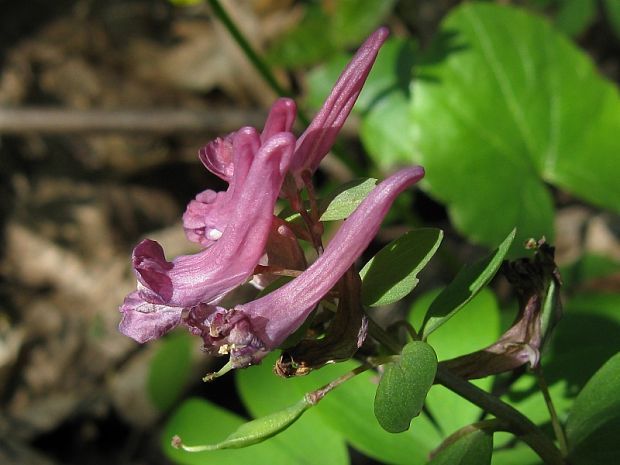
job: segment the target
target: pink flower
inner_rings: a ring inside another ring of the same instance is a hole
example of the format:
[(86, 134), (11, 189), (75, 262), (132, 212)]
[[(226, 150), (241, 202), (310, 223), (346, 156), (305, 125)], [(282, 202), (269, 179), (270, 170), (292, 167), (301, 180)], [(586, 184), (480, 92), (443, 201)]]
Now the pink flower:
[[(210, 247), (196, 254), (178, 257), (171, 262), (167, 261), (160, 244), (147, 239), (138, 244), (133, 253), (133, 265), (138, 281), (138, 291), (129, 295), (120, 309), (123, 314), (121, 329), (125, 334), (160, 334), (159, 330), (142, 330), (129, 327), (128, 321), (133, 321), (137, 325), (151, 321), (170, 329), (173, 313), (179, 322), (182, 310), (204, 303), (215, 302), (229, 291), (248, 280), (264, 252), (272, 226), (273, 210), (285, 175), (290, 165), (295, 141), (292, 134), (285, 132), (275, 133), (261, 145), (259, 136), (253, 128), (243, 128), (234, 135), (232, 143), (235, 161), (235, 168), (229, 189), (224, 195), (230, 203), (225, 215), (217, 216), (222, 222), (221, 237)], [(165, 318), (136, 316), (134, 312), (167, 314)], [(156, 304), (155, 308), (146, 304)]]
[[(199, 157), (207, 169), (230, 184), (225, 192), (203, 191), (190, 202), (183, 217), (187, 238), (206, 248), (195, 255), (180, 256), (168, 262), (159, 243), (146, 239), (135, 247), (132, 259), (138, 282), (137, 290), (128, 295), (120, 308), (123, 315), (120, 330), (140, 342), (160, 337), (182, 321), (208, 341), (230, 340), (232, 356), (244, 357), (241, 352), (255, 354), (259, 347), (269, 350), (277, 345), (280, 336), (301, 323), (311, 309), (336, 282), (338, 277), (352, 264), (374, 235), (393, 197), (380, 200), (379, 190), (367, 200), (357, 217), (367, 214), (375, 229), (350, 218), (342, 229), (348, 236), (326, 250), (322, 257), (294, 282), (308, 291), (294, 304), (304, 308), (288, 314), (281, 308), (274, 308), (274, 319), (281, 319), (281, 323), (271, 322), (266, 308), (250, 304), (229, 311), (214, 306), (226, 293), (247, 281), (253, 274), (258, 264), (294, 270), (305, 269), (306, 262), (295, 235), (286, 223), (273, 216), (275, 202), (283, 189), (291, 200), (302, 187), (327, 153), (355, 103), (380, 48), (387, 38), (388, 30), (382, 27), (368, 38), (341, 75), (321, 109), (304, 133), (296, 140), (291, 131), (296, 115), (296, 104), (288, 98), (278, 99), (271, 108), (262, 133), (247, 127), (211, 142), (200, 151)], [(408, 186), (408, 179), (422, 176), (419, 168), (401, 180), (398, 176), (386, 185), (396, 190)], [(348, 266), (336, 272), (328, 270), (335, 256)], [(321, 292), (312, 291), (309, 279), (321, 279)], [(268, 275), (258, 275), (254, 281), (262, 285), (272, 278)], [(283, 298), (281, 290), (269, 299)], [(282, 186), (288, 173), (292, 182)], [(288, 285), (287, 295), (295, 295)]]
[(216, 353), (230, 352), (233, 367), (238, 368), (257, 362), (267, 353), (277, 347), (302, 324), (316, 305), (336, 284), (367, 247), (376, 234), (384, 217), (398, 194), (423, 177), (424, 171), (420, 166), (401, 170), (377, 186), (344, 223), (328, 245), (323, 254), (301, 275), (282, 287), (263, 297), (229, 310), (215, 306), (203, 306), (190, 310), (185, 321), (196, 334), (202, 336), (206, 349)]

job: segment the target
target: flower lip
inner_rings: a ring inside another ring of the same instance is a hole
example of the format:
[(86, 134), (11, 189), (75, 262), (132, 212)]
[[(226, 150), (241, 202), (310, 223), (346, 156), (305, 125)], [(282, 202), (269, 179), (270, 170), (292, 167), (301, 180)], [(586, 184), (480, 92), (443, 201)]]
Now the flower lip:
[(134, 266), (139, 282), (140, 296), (148, 302), (177, 307), (189, 307), (202, 303), (214, 302), (224, 294), (247, 280), (263, 255), (272, 224), (273, 210), (292, 156), (295, 140), (291, 133), (278, 133), (270, 138), (254, 153), (255, 148), (259, 146), (258, 135), (254, 129), (245, 128), (235, 133), (234, 148), (238, 163), (232, 180), (228, 208), (228, 223), (221, 236), (212, 246), (196, 254), (177, 257), (171, 262), (166, 261), (162, 247), (154, 241), (144, 240), (134, 250)]

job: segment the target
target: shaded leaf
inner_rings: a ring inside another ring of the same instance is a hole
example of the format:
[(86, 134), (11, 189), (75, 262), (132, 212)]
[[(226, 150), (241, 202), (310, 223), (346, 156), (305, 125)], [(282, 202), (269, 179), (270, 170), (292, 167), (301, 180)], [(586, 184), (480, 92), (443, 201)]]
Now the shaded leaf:
[(424, 228), (410, 231), (387, 245), (365, 264), (360, 273), (363, 281), (362, 292), (362, 300), (365, 305), (372, 306), (388, 305), (401, 299), (411, 292), (419, 282), (417, 275), (427, 264), (438, 249), (443, 237), (443, 233), (440, 229)]
[(484, 431), (479, 430), (475, 430), (461, 437), (457, 440), (441, 448), (427, 465), (487, 465), (491, 463), (491, 459), (493, 446), (493, 435)]
[(374, 405), (375, 416), (383, 428), (388, 432), (395, 433), (406, 431), (410, 426), (411, 420), (420, 414), (427, 394), (433, 384), (437, 367), (437, 358), (431, 346), (421, 341), (413, 341), (405, 345), (398, 361), (389, 363), (384, 366), (384, 372), (377, 389)]
[(577, 397), (567, 420), (566, 431), (570, 451), (569, 458), (575, 465), (592, 465), (611, 464), (615, 463), (620, 455), (620, 404), (620, 352), (606, 362), (591, 378)]
[(152, 402), (158, 409), (164, 411), (173, 406), (181, 394), (189, 378), (191, 367), (191, 356), (193, 341), (190, 335), (185, 333), (173, 333), (165, 337), (150, 363), (147, 381), (147, 391)]
[(424, 340), (431, 333), (448, 320), (468, 302), (494, 277), (509, 249), (515, 236), (514, 228), (496, 250), (486, 257), (471, 265), (468, 265), (461, 269), (455, 278), (439, 295), (433, 302), (427, 312), (421, 329)]

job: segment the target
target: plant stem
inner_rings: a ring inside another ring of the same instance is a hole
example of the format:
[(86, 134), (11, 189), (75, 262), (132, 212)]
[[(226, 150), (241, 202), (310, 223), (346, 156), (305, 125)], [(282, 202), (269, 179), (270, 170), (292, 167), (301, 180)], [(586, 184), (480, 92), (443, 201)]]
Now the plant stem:
[[(439, 364), (434, 382), (440, 384), (503, 421), (509, 426), (509, 430), (532, 448), (547, 465), (566, 465), (564, 458), (553, 442), (530, 420), (511, 406), (453, 373)], [(370, 334), (389, 350), (396, 354), (400, 353), (402, 348), (381, 327), (368, 317)]]
[[(223, 24), (255, 68), (276, 94), (282, 97), (289, 96), (292, 94), (281, 86), (277, 80), (269, 67), (261, 57), (257, 53), (243, 34), (237, 27), (232, 19), (228, 14), (221, 4), (219, 0), (209, 0), (209, 4), (215, 14)], [(298, 110), (298, 115), (301, 122), (306, 126), (309, 124), (309, 120), (301, 110)]]
[(568, 448), (567, 441), (564, 430), (559, 420), (558, 416), (548, 389), (548, 386), (544, 377), (541, 366), (540, 365), (532, 370), (538, 382), (539, 387), (542, 393), (549, 412), (552, 425), (560, 450), (565, 457), (568, 453)]
[(497, 398), (440, 366), (437, 371), (436, 382), (440, 384), (500, 419), (505, 421), (510, 426), (510, 430), (533, 449), (547, 465), (566, 465), (564, 458), (552, 441), (530, 420), (515, 409)]

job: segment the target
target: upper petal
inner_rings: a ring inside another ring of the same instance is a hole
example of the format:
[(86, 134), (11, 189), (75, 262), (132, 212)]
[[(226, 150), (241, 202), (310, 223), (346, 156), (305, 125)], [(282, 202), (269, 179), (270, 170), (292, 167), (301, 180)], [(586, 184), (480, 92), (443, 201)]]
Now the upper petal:
[(264, 142), (276, 134), (282, 132), (292, 132), (292, 128), (296, 117), (296, 104), (291, 98), (280, 98), (275, 101), (270, 110), (261, 135), (261, 141)]
[[(267, 140), (252, 159), (243, 183), (237, 184), (231, 196), (230, 218), (221, 238), (210, 247), (196, 254), (177, 257), (171, 263), (165, 260), (161, 247), (152, 241), (147, 242), (148, 246), (136, 247), (137, 252), (146, 253), (137, 257), (134, 263), (150, 265), (145, 269), (137, 267), (136, 272), (142, 286), (141, 295), (145, 300), (177, 307), (190, 307), (203, 303), (213, 302), (229, 291), (247, 280), (264, 252), (272, 221), (274, 206), (293, 153), (295, 138), (291, 133), (280, 133)], [(235, 168), (235, 178), (243, 173)], [(238, 133), (236, 139), (244, 136)]]
[(380, 48), (389, 34), (388, 28), (380, 28), (371, 35), (359, 49), (340, 76), (322, 107), (306, 130), (299, 138), (297, 142), (296, 151), (291, 170), (296, 178), (298, 185), (302, 185), (301, 174), (304, 170), (315, 171), (323, 157), (328, 153), (345, 121), (353, 107), (371, 69)]
[(222, 179), (228, 182), (233, 178), (234, 166), (232, 142), (235, 132), (223, 137), (219, 137), (210, 142), (199, 150), (199, 158), (204, 165), (208, 170)]

